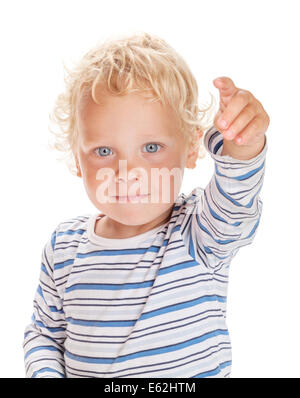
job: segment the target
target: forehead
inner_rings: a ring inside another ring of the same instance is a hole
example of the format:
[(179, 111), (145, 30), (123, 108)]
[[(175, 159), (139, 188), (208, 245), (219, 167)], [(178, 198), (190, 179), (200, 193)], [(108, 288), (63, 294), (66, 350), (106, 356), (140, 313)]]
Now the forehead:
[(82, 92), (79, 98), (76, 111), (78, 127), (80, 134), (87, 136), (95, 134), (112, 134), (118, 132), (123, 133), (127, 130), (135, 131), (140, 134), (153, 134), (176, 135), (178, 127), (175, 115), (172, 108), (168, 105), (164, 106), (159, 101), (150, 103), (149, 100), (144, 97), (139, 93), (132, 93), (122, 96), (115, 96), (111, 95), (104, 90), (99, 90), (95, 93), (98, 104), (95, 102), (90, 92)]

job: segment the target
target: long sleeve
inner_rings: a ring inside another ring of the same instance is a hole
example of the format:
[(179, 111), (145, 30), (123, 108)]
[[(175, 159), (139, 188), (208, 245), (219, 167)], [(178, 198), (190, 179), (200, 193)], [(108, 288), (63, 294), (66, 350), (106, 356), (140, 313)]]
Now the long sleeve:
[(216, 271), (228, 266), (232, 259), (240, 248), (250, 244), (254, 239), (260, 221), (262, 210), (262, 201), (259, 196), (263, 183), (265, 168), (265, 159), (267, 148), (267, 137), (263, 150), (254, 158), (247, 160), (238, 160), (227, 155), (222, 156), (223, 139), (222, 134), (213, 126), (207, 132), (204, 138), (204, 144), (215, 164), (215, 171), (209, 183), (199, 197), (192, 223), (193, 241), (197, 243), (195, 249), (200, 256), (205, 256), (210, 267)]
[(47, 242), (42, 250), (40, 274), (38, 287), (34, 299), (34, 311), (32, 317), (32, 322), (26, 327), (23, 342), (26, 377), (33, 378), (40, 378), (51, 377), (58, 378), (65, 377), (64, 356), (64, 350), (63, 345), (65, 338), (65, 332), (66, 326), (64, 313), (62, 305), (62, 301), (58, 294), (53, 274), (54, 267), (53, 252), (56, 235), (54, 231), (51, 237)]

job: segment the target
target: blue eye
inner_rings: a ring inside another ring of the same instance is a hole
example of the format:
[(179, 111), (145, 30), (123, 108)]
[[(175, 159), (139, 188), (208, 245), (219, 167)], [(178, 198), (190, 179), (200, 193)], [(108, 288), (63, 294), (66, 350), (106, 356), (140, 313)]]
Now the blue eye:
[(154, 143), (150, 143), (145, 145), (147, 147), (148, 147), (150, 153), (155, 153), (157, 150), (156, 151), (157, 147), (161, 147), (161, 145)]
[(100, 156), (103, 157), (107, 156), (108, 155), (108, 151), (111, 150), (107, 147), (98, 147), (100, 148), (96, 148), (96, 150), (95, 150), (98, 155), (100, 152)]
[[(99, 147), (95, 149), (96, 155), (102, 157), (106, 157), (110, 154), (111, 150), (109, 147)], [(162, 145), (154, 143), (149, 143), (144, 146), (147, 148), (146, 152), (151, 153), (156, 153)]]

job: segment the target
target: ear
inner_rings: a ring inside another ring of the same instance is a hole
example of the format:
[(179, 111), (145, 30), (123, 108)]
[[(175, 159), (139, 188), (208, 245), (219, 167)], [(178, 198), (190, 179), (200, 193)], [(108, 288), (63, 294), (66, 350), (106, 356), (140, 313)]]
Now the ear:
[(200, 140), (203, 134), (203, 131), (199, 129), (197, 129), (197, 138), (196, 145), (194, 145), (194, 147), (189, 149), (186, 161), (186, 167), (192, 169), (194, 169), (196, 166), (196, 162), (198, 157)]
[(81, 169), (77, 156), (75, 156), (76, 167), (77, 169), (77, 174), (75, 174), (79, 177), (82, 177)]

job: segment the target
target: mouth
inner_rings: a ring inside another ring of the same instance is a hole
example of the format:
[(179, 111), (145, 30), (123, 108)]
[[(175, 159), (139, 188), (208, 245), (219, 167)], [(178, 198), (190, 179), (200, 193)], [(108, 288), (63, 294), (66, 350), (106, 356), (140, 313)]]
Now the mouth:
[(149, 194), (146, 194), (142, 195), (126, 196), (115, 196), (113, 197), (117, 199), (116, 200), (126, 201), (139, 200), (145, 198), (146, 198), (150, 195)]

